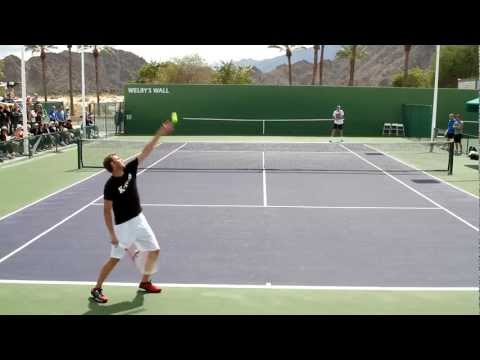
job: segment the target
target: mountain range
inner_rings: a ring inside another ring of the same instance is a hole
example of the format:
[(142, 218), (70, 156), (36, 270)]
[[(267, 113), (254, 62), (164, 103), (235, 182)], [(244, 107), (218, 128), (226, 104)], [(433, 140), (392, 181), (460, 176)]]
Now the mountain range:
[[(365, 47), (367, 54), (365, 58), (357, 61), (355, 67), (355, 85), (376, 86), (391, 86), (393, 76), (403, 70), (404, 62), (404, 49), (403, 45), (367, 45)], [(350, 65), (348, 60), (344, 59), (324, 60), (323, 73), (323, 85), (347, 85), (349, 78), (349, 71)], [(265, 73), (256, 68), (254, 75), (255, 83), (260, 84), (288, 85), (288, 66), (284, 64), (276, 67), (273, 71)], [(431, 66), (435, 50), (435, 45), (416, 45), (412, 47), (410, 55), (410, 68), (417, 67), (425, 69)], [(302, 60), (292, 64), (292, 76), (293, 84), (300, 85), (311, 85), (313, 68), (313, 61)]]
[[(287, 59), (284, 53), (279, 50), (279, 56), (269, 59), (259, 60), (247, 59), (243, 59), (234, 63), (237, 65), (246, 66), (252, 66), (264, 73), (270, 72), (279, 66), (287, 63)], [(292, 64), (303, 60), (308, 62), (313, 63), (314, 56), (314, 52), (313, 47), (309, 47), (305, 49), (297, 49), (292, 52)], [(324, 49), (324, 60), (333, 60), (337, 52), (341, 47), (340, 45), (326, 45)], [(318, 56), (320, 57), (320, 52)]]

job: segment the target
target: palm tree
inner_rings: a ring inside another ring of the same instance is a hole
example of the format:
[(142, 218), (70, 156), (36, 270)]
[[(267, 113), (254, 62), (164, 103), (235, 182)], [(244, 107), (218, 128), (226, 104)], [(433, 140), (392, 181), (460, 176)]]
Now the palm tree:
[(288, 60), (289, 78), (289, 85), (292, 85), (292, 70), (291, 57), (294, 50), (298, 48), (305, 48), (304, 46), (292, 45), (270, 45), (269, 48), (276, 48), (282, 50), (280, 51), (285, 51)]
[(325, 45), (321, 45), (321, 53), (320, 60), (319, 77), (319, 85), (322, 85), (323, 81), (323, 71), (324, 55)]
[(105, 45), (85, 45), (82, 47), (87, 48), (93, 48), (92, 54), (94, 58), (95, 68), (95, 81), (96, 85), (97, 105), (97, 114), (100, 114), (100, 105), (99, 84), (99, 75), (98, 58), (99, 60), (100, 53), (107, 53), (111, 51), (111, 47), (109, 47)]
[(312, 81), (311, 85), (315, 85), (315, 81), (316, 77), (318, 62), (318, 53), (320, 46), (318, 45), (313, 45), (314, 53), (314, 57)]
[(43, 89), (45, 102), (47, 102), (47, 90), (46, 69), (46, 60), (47, 52), (48, 50), (56, 48), (56, 46), (52, 45), (27, 45), (25, 50), (30, 50), (32, 53), (32, 55), (38, 52), (40, 53), (40, 57), (42, 65), (42, 73)]
[(67, 45), (67, 46), (69, 53), (69, 84), (70, 104), (70, 115), (73, 116), (74, 114), (73, 94), (72, 83), (72, 55), (71, 51), (72, 45)]
[(410, 52), (413, 46), (414, 45), (404, 45), (405, 58), (404, 63), (404, 71), (403, 82), (405, 87), (407, 84), (408, 74), (409, 66), (409, 62)]
[(340, 59), (348, 59), (350, 62), (350, 76), (348, 85), (353, 87), (354, 83), (355, 63), (357, 59), (361, 59), (367, 56), (367, 53), (365, 47), (357, 45), (344, 45), (337, 53), (336, 57)]

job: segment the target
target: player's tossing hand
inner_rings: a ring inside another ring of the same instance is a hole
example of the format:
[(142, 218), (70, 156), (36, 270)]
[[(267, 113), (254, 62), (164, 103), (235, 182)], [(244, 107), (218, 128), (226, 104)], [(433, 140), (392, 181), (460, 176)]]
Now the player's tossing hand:
[(174, 131), (174, 128), (173, 124), (169, 119), (162, 124), (162, 131), (166, 136)]

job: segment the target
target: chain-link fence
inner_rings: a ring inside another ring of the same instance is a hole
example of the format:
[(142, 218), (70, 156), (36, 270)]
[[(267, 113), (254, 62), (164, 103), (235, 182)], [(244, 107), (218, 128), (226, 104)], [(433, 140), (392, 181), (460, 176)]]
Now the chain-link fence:
[(108, 137), (125, 133), (124, 132), (124, 102), (111, 102), (107, 103), (100, 103), (98, 107), (97, 104), (89, 104), (87, 111), (87, 121), (85, 135), (86, 138), (93, 138)]

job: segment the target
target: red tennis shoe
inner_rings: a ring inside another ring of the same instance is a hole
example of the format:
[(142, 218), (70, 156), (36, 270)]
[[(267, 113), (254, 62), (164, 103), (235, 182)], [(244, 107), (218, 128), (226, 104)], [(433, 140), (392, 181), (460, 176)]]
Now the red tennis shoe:
[(139, 288), (144, 290), (149, 293), (159, 293), (163, 290), (162, 289), (157, 287), (154, 285), (153, 285), (151, 281), (147, 281), (149, 282), (141, 282), (139, 286)]

